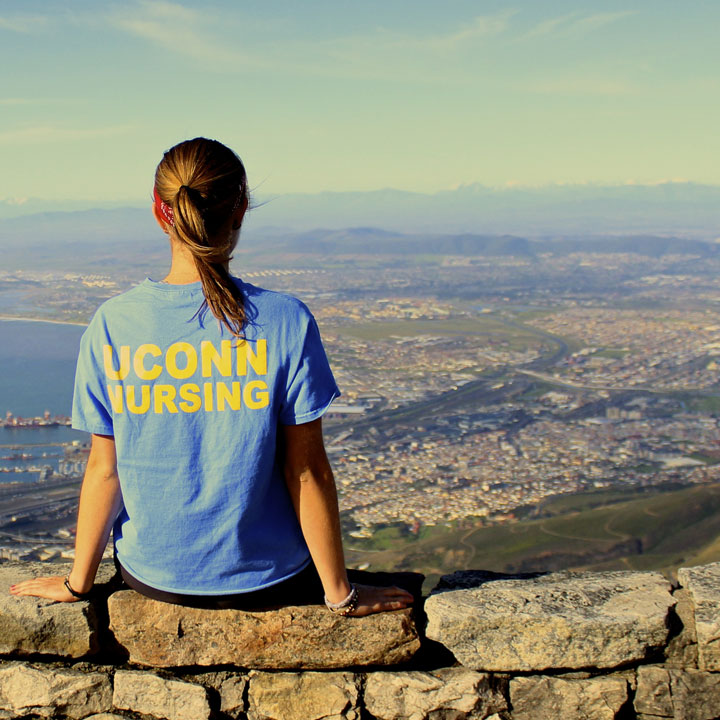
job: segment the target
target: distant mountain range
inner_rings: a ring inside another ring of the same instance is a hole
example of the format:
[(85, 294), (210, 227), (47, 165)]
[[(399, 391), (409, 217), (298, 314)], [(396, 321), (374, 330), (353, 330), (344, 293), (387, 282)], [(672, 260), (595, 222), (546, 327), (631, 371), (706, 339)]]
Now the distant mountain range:
[(673, 236), (625, 235), (562, 236), (529, 239), (512, 235), (449, 234), (423, 233), (406, 234), (361, 227), (337, 230), (317, 229), (302, 233), (279, 233), (265, 240), (263, 246), (266, 251), (294, 254), (311, 253), (325, 256), (342, 255), (435, 255), (531, 257), (543, 253), (562, 255), (580, 251), (605, 254), (632, 253), (655, 257), (667, 254), (689, 254), (708, 257), (720, 254), (720, 243)]
[(613, 233), (672, 234), (708, 238), (720, 235), (720, 187), (687, 183), (669, 183), (653, 186), (555, 186), (539, 188), (492, 189), (478, 185), (464, 186), (452, 191), (424, 194), (385, 190), (363, 193), (324, 193), (312, 195), (288, 195), (274, 199), (256, 210), (252, 222), (261, 225), (278, 225), (298, 230), (320, 227), (337, 228), (361, 226), (379, 227), (400, 232), (506, 234), (529, 236), (576, 233), (583, 234)]
[[(242, 235), (236, 255), (246, 258), (255, 257), (259, 265), (282, 263), (296, 256), (311, 255), (325, 258), (344, 255), (413, 255), (498, 256), (531, 257), (544, 253), (560, 256), (579, 251), (602, 253), (634, 253), (657, 257), (668, 253), (711, 257), (720, 254), (720, 243), (676, 235), (622, 234), (571, 234), (530, 238), (510, 234), (448, 233), (423, 232), (405, 233), (369, 227), (317, 229), (297, 232), (276, 228), (251, 227)], [(159, 230), (147, 209), (128, 208), (124, 209), (39, 214), (0, 221), (0, 253), (3, 269), (64, 270), (103, 273), (114, 269), (142, 275), (166, 266), (168, 257), (167, 238)]]
[[(275, 197), (257, 196), (247, 222), (247, 233), (263, 230), (264, 237), (274, 228), (282, 232), (301, 232), (319, 228), (373, 227), (401, 233), (443, 234), (512, 235), (527, 237), (578, 234), (585, 235), (614, 234), (675, 235), (709, 240), (720, 236), (720, 186), (691, 183), (665, 183), (653, 185), (596, 186), (592, 185), (561, 185), (536, 188), (490, 188), (475, 184), (430, 194), (415, 193), (389, 189), (366, 192), (326, 192), (315, 194), (289, 194)], [(66, 209), (73, 214), (80, 209), (77, 204), (62, 206), (31, 199), (22, 204), (0, 201), (0, 231), (4, 230), (7, 219), (33, 216), (42, 211), (48, 221), (58, 221), (57, 210)], [(135, 231), (137, 223), (152, 225), (128, 214), (132, 210), (111, 207), (105, 217), (125, 221), (128, 234)]]

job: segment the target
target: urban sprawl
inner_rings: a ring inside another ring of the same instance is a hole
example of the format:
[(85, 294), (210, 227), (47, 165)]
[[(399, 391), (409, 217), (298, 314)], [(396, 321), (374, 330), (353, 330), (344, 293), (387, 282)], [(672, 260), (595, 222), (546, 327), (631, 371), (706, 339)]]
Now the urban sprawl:
[[(300, 296), (317, 317), (342, 395), (324, 419), (327, 450), (335, 470), (344, 525), (351, 535), (368, 538), (378, 526), (400, 523), (416, 531), (420, 526), (455, 522), (511, 523), (519, 507), (533, 506), (554, 495), (615, 486), (701, 483), (720, 480), (720, 298), (713, 286), (718, 260), (678, 255), (647, 257), (631, 254), (574, 253), (549, 257), (442, 257), (433, 264), (344, 258), (348, 269), (324, 268), (320, 261), (241, 273), (247, 281)], [(76, 498), (88, 448), (76, 440), (55, 448), (6, 444), (0, 451), (0, 558), (49, 560), (72, 556)], [(14, 271), (1, 274), (2, 287), (26, 293), (11, 314), (86, 322), (96, 304), (128, 286), (98, 274)], [(67, 422), (66, 418), (17, 419), (12, 408), (0, 408), (8, 413), (2, 424), (27, 426)]]

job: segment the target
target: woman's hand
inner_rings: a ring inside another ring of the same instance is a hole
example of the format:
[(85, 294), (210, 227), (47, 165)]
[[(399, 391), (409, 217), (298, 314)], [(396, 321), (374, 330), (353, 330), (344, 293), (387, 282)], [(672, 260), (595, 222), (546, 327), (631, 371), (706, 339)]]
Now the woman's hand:
[(77, 602), (78, 598), (74, 597), (67, 589), (64, 584), (65, 578), (60, 576), (54, 576), (50, 577), (42, 577), (23, 581), (10, 587), (10, 594), (18, 596), (32, 596), (44, 598), (60, 602)]
[(364, 616), (376, 613), (401, 609), (412, 605), (414, 599), (412, 594), (396, 586), (385, 587), (355, 584), (358, 594), (358, 605), (348, 616), (357, 617)]
[[(79, 593), (84, 593), (92, 588), (97, 569), (107, 544), (112, 525), (122, 506), (122, 498), (117, 471), (116, 452), (114, 438), (109, 436), (93, 434), (91, 447), (80, 495), (74, 563), (70, 576), (70, 586)], [(61, 602), (76, 602), (79, 598), (72, 595), (64, 585), (65, 577), (56, 576), (30, 579), (10, 587), (10, 593), (17, 596), (34, 596)]]

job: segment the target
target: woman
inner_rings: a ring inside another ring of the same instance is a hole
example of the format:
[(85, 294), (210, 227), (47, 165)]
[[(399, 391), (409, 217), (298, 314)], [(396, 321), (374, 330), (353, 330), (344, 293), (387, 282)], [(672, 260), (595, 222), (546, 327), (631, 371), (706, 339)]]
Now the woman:
[(173, 263), (163, 282), (148, 281), (102, 304), (82, 337), (73, 402), (73, 427), (92, 433), (91, 449), (80, 497), (75, 559), (69, 576), (27, 580), (10, 588), (14, 595), (35, 595), (69, 603), (87, 597), (112, 528), (117, 561), (127, 585), (160, 600), (203, 607), (245, 607), (322, 602), (333, 612), (357, 616), (409, 606), (413, 596), (401, 588), (350, 584), (344, 563), (334, 479), (323, 446), (321, 417), (338, 393), (313, 317), (299, 300), (247, 284), (229, 275), (228, 266), (248, 204), (247, 178), (240, 158), (219, 142), (196, 137), (166, 152), (155, 173), (153, 214), (170, 241)]

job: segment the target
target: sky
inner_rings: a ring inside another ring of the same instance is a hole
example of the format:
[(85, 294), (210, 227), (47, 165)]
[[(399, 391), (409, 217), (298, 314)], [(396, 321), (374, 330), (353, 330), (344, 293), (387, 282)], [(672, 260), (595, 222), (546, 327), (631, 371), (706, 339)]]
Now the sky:
[(207, 2), (57, 0), (0, 0), (0, 202), (23, 203), (28, 198), (93, 205), (147, 202), (154, 169), (164, 150), (183, 139), (200, 135), (217, 138), (239, 152), (257, 196), (393, 188), (427, 194), (475, 183), (492, 187), (539, 186), (558, 184), (651, 184), (672, 181), (720, 184), (720, 4), (715, 0), (603, 0), (446, 0), (442, 3), (419, 0), (304, 0), (211, 0)]

